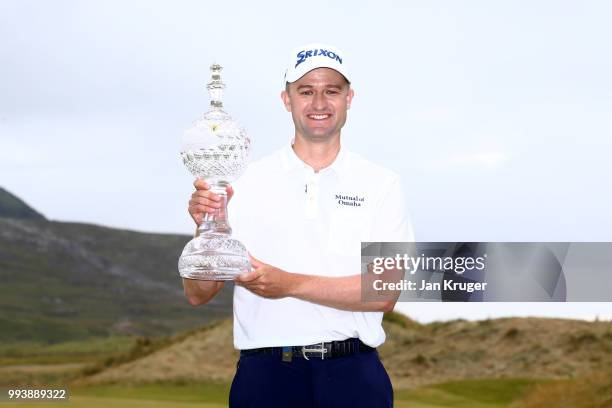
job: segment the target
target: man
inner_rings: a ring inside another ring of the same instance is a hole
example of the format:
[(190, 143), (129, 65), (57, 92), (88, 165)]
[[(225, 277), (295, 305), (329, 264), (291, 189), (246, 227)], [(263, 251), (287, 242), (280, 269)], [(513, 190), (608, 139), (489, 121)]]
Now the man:
[[(360, 241), (413, 241), (412, 234), (404, 209), (404, 202), (399, 177), (394, 173), (374, 164), (347, 150), (341, 140), (341, 133), (354, 95), (344, 53), (331, 46), (311, 44), (293, 51), (285, 76), (285, 89), (281, 94), (283, 104), (293, 118), (295, 133), (291, 145), (251, 164), (233, 189), (228, 188), (235, 235), (249, 248), (253, 270), (235, 278), (234, 303), (234, 346), (242, 351), (230, 393), (230, 407), (390, 407), (394, 403), (391, 382), (374, 349), (385, 341), (385, 334), (381, 325), (383, 312), (393, 310), (397, 297), (373, 302), (362, 300), (360, 265)], [(207, 182), (198, 180), (189, 205), (190, 214), (198, 224), (204, 212), (214, 212), (219, 206), (219, 197), (208, 190)], [(223, 282), (184, 281), (185, 294), (193, 306), (207, 303), (223, 286)]]

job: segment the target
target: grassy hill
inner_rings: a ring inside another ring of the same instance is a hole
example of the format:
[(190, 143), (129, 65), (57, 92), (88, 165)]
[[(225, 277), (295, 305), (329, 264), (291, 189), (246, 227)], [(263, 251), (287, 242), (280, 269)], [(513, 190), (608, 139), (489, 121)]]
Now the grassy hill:
[[(397, 388), (408, 388), (462, 379), (503, 378), (544, 379), (565, 379), (578, 377), (603, 370), (612, 366), (612, 323), (538, 318), (508, 318), (470, 322), (461, 320), (442, 323), (419, 324), (399, 314), (386, 314), (384, 325), (389, 338), (380, 349), (381, 357)], [(170, 342), (149, 355), (109, 367), (82, 380), (88, 384), (209, 381), (230, 381), (234, 372), (237, 354), (232, 345), (231, 321), (226, 320)]]
[(385, 325), (388, 339), (381, 348), (381, 354), (398, 387), (407, 387), (456, 379), (483, 378), (539, 378), (556, 379), (577, 377), (612, 366), (612, 321), (593, 322), (567, 319), (532, 318), (500, 318), (477, 321), (458, 320), (447, 322), (438, 322), (422, 325), (409, 321)]
[(1, 187), (0, 188), (0, 217), (6, 217), (22, 219), (36, 219), (41, 220), (46, 218), (44, 216), (32, 208), (19, 198)]
[[(177, 269), (177, 262), (183, 246), (191, 237), (178, 235), (143, 233), (85, 224), (48, 221), (38, 216), (22, 218), (0, 216), (0, 334), (0, 342), (35, 342), (52, 343), (111, 335), (168, 335), (189, 329), (231, 314), (231, 285), (220, 293), (208, 307), (195, 309), (188, 305), (182, 293), (182, 286)], [(5, 203), (16, 201), (7, 199), (8, 194), (4, 190), (0, 197), (0, 209), (6, 214), (11, 206)]]

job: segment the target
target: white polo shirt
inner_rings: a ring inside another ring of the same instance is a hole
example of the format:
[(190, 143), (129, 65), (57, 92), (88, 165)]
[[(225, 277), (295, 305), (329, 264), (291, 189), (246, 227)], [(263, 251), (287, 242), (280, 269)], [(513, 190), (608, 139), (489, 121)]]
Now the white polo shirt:
[[(413, 241), (413, 233), (405, 211), (404, 196), (398, 175), (355, 154), (342, 147), (333, 164), (317, 173), (309, 166), (300, 160), (290, 145), (248, 165), (246, 171), (234, 185), (235, 194), (230, 202), (229, 219), (235, 237), (241, 240), (253, 256), (264, 262), (289, 272), (313, 275), (343, 276), (360, 274), (360, 241)], [(234, 345), (238, 350), (263, 347), (301, 345), (358, 337), (366, 344), (375, 347), (385, 342), (385, 334), (381, 325), (383, 312), (356, 312), (341, 310), (290, 297), (279, 299), (266, 299), (240, 286), (234, 288)]]

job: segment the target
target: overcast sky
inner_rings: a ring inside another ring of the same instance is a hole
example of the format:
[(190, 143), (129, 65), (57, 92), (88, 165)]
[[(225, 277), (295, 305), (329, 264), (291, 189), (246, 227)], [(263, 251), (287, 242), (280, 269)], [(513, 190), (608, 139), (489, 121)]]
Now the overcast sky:
[[(612, 54), (610, 50), (612, 3), (605, 1), (311, 1), (304, 3), (257, 1), (0, 1), (0, 184), (52, 219), (78, 221), (153, 232), (191, 233), (194, 228), (185, 210), (193, 182), (178, 157), (182, 132), (208, 107), (205, 89), (211, 62), (220, 62), (227, 87), (225, 107), (247, 130), (253, 142), (253, 160), (290, 142), (293, 126), (279, 99), (288, 51), (301, 44), (316, 41), (334, 44), (344, 50), (352, 68), (355, 97), (343, 135), (345, 145), (401, 173), (418, 241), (612, 241), (612, 194), (609, 187), (612, 170)], [(582, 311), (588, 306), (561, 305), (551, 313)], [(492, 305), (481, 305), (479, 310), (459, 311), (468, 315), (494, 309)], [(610, 305), (596, 305), (605, 314), (612, 316)], [(437, 317), (451, 316), (449, 307)]]

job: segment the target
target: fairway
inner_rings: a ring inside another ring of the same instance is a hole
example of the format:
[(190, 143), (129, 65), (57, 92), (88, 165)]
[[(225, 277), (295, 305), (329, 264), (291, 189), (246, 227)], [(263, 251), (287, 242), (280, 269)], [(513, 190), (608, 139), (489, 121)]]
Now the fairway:
[(25, 408), (44, 407), (63, 407), (86, 408), (110, 408), (108, 407), (126, 408), (130, 407), (135, 408), (192, 408), (198, 407), (205, 408), (223, 408), (227, 406), (226, 404), (199, 402), (158, 401), (154, 400), (127, 398), (107, 398), (95, 397), (73, 396), (68, 403), (14, 403), (2, 404), (8, 406), (12, 406)]
[[(125, 408), (193, 408), (197, 407), (206, 408), (221, 408), (228, 407), (226, 403), (191, 402), (177, 401), (168, 401), (128, 398), (116, 398), (94, 397), (75, 396), (67, 403), (10, 403), (2, 405), (26, 408), (43, 407), (63, 407), (86, 408), (106, 408), (110, 407)], [(428, 403), (421, 401), (413, 401), (399, 400), (395, 402), (395, 407), (400, 408), (439, 408), (443, 407), (466, 408), (497, 408), (504, 405), (483, 404), (475, 403), (472, 401), (460, 398), (455, 398), (451, 395), (441, 392), (436, 395), (429, 396), (437, 403)]]
[[(214, 408), (226, 407), (230, 384), (203, 383), (185, 384), (167, 384), (161, 383), (132, 386), (97, 386), (72, 389), (69, 403), (31, 403), (7, 404), (7, 406), (32, 407), (46, 407), (55, 406), (59, 407), (98, 408), (118, 407), (185, 408), (193, 407)], [(399, 408), (440, 408), (444, 407), (463, 408), (505, 408), (509, 403), (522, 395), (534, 382), (518, 379), (486, 379), (450, 382), (407, 390), (395, 390), (395, 406)]]
[(527, 390), (540, 381), (521, 379), (473, 379), (467, 380), (454, 381), (406, 390), (396, 390), (395, 395), (396, 407), (414, 407), (418, 408), (435, 407), (478, 408), (495, 408), (504, 407), (523, 396)]
[(501, 408), (509, 405), (505, 402), (491, 403), (487, 403), (441, 390), (427, 387), (414, 390), (400, 390), (398, 397), (395, 398), (395, 408), (440, 408), (444, 407), (463, 408)]

